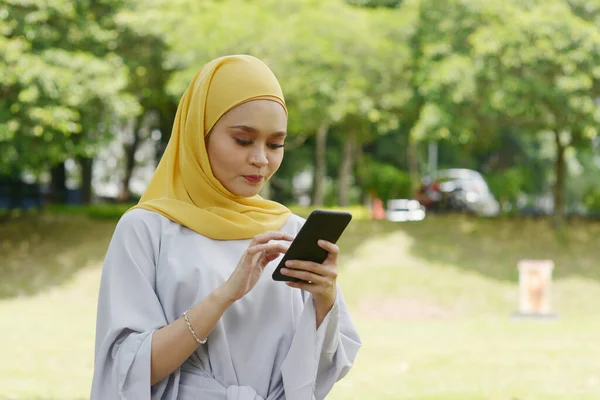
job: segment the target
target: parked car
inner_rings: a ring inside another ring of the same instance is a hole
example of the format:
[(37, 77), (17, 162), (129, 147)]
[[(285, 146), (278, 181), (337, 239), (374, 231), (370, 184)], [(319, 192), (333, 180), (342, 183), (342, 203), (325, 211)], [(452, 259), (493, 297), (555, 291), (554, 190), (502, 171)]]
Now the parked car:
[(426, 215), (425, 207), (420, 204), (417, 200), (411, 199), (392, 199), (387, 202), (386, 217), (389, 221), (395, 222), (416, 221), (420, 221), (424, 219)]
[(482, 216), (495, 216), (499, 214), (500, 208), (499, 202), (495, 199), (482, 175), (478, 171), (467, 169), (446, 169), (439, 171), (431, 176), (427, 176), (423, 179), (418, 191), (416, 198), (428, 211), (439, 212), (452, 211), (473, 213)]

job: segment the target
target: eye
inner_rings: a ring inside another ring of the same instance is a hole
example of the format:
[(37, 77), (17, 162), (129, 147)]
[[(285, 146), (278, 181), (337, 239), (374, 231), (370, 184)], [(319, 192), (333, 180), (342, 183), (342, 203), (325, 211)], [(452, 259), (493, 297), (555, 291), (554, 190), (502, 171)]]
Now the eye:
[(271, 143), (267, 145), (269, 146), (267, 147), (270, 147), (272, 149), (277, 149), (282, 148), (286, 145), (282, 144)]
[(248, 146), (254, 143), (251, 140), (238, 138), (234, 138), (237, 143), (243, 146)]

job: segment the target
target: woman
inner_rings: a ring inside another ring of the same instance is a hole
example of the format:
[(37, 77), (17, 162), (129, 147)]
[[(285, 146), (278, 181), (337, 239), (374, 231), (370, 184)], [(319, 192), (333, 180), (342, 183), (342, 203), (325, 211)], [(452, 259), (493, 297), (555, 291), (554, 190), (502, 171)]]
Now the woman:
[(179, 104), (172, 134), (164, 155), (140, 203), (122, 217), (117, 226), (106, 256), (99, 295), (92, 399), (184, 399), (232, 400), (322, 399), (350, 369), (361, 344), (336, 281), (338, 247), (328, 242), (318, 243), (330, 253), (324, 264), (295, 261), (283, 271), (290, 276), (300, 278), (306, 283), (285, 283), (273, 281), (270, 276), (304, 221), (280, 204), (262, 199), (257, 193), (281, 165), (287, 122), (287, 112), (280, 86), (270, 69), (258, 59), (248, 56), (229, 56), (214, 60), (203, 67), (192, 81)]

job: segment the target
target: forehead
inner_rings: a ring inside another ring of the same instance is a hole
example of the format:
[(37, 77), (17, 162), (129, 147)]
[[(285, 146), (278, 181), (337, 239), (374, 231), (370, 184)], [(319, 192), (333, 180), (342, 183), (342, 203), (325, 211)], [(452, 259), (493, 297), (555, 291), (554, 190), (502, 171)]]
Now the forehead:
[(274, 101), (260, 99), (247, 102), (235, 107), (224, 115), (220, 122), (228, 126), (233, 125), (244, 125), (251, 126), (259, 130), (268, 130), (285, 131), (287, 124), (287, 115), (282, 105)]

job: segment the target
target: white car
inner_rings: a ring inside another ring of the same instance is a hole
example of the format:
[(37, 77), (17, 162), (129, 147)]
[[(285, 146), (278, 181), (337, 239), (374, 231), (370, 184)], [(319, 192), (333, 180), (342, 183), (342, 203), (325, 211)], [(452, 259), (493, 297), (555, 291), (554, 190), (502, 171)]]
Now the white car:
[(388, 201), (386, 213), (386, 218), (390, 221), (395, 222), (416, 221), (420, 221), (424, 219), (426, 214), (425, 209), (417, 200), (401, 199), (394, 199)]
[(484, 178), (479, 172), (468, 169), (448, 169), (440, 170), (435, 176), (435, 180), (439, 182), (440, 190), (448, 200), (453, 208), (460, 209), (465, 209), (481, 216), (497, 216), (500, 211), (500, 205), (491, 192)]

